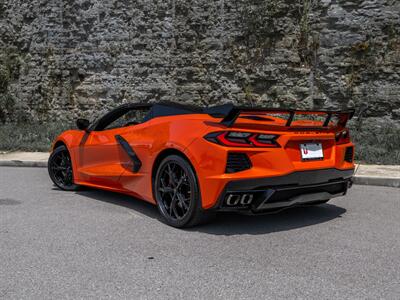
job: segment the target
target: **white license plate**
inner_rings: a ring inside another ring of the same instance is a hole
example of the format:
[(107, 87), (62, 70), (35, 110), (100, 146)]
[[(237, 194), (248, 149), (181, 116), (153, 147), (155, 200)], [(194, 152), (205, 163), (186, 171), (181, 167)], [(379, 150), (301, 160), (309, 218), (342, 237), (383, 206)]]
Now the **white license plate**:
[(322, 144), (320, 143), (307, 143), (305, 144), (300, 144), (300, 146), (301, 156), (303, 160), (323, 159), (323, 153)]

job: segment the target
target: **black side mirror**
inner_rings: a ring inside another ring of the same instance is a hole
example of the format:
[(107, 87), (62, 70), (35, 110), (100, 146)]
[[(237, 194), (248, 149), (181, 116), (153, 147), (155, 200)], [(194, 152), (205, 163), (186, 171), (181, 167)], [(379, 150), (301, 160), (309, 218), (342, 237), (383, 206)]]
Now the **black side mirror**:
[(78, 129), (82, 130), (87, 131), (88, 128), (90, 124), (89, 120), (85, 119), (77, 119), (76, 124), (78, 128)]

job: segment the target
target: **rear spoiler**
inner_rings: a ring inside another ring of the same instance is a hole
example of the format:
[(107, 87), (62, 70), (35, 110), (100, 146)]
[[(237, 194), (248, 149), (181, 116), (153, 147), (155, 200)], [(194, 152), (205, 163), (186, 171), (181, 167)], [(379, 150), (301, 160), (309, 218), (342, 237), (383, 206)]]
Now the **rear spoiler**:
[(253, 114), (257, 115), (269, 113), (281, 113), (288, 114), (288, 118), (285, 125), (286, 127), (290, 127), (296, 114), (316, 114), (314, 115), (326, 114), (326, 117), (321, 127), (328, 127), (331, 120), (333, 116), (338, 117), (338, 125), (345, 127), (348, 120), (349, 120), (353, 117), (355, 110), (351, 109), (340, 111), (318, 110), (303, 110), (285, 109), (279, 108), (241, 107), (235, 106), (232, 104), (226, 104), (222, 105), (206, 108), (205, 107), (204, 112), (216, 118), (222, 118), (220, 124), (224, 125), (228, 127), (232, 127), (238, 117), (242, 114)]

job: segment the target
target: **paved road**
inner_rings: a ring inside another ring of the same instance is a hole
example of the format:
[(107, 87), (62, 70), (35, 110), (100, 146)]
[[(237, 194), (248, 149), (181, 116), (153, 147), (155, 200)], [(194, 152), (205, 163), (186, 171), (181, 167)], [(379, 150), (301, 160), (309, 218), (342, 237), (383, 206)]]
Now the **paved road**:
[(234, 215), (222, 215), (212, 224), (184, 231), (169, 227), (159, 222), (156, 209), (150, 205), (128, 197), (106, 192), (89, 190), (76, 193), (59, 191), (52, 186), (44, 169), (0, 167), (0, 299), (68, 299), (87, 298), (152, 299), (201, 298), (206, 299), (223, 298), (227, 299), (250, 298), (256, 299), (277, 298), (375, 298), (400, 299), (400, 190), (393, 188), (354, 186), (347, 198), (337, 198), (329, 204), (316, 207), (294, 209), (274, 215), (253, 217)]

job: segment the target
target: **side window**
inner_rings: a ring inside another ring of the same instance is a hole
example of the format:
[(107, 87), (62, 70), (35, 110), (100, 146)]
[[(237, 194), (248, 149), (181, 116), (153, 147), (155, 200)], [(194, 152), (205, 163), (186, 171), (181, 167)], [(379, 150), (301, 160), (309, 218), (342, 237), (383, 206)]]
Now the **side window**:
[(135, 109), (133, 109), (128, 111), (123, 115), (106, 126), (103, 130), (105, 130), (123, 127), (140, 124), (141, 123), (145, 121), (145, 118), (149, 111), (149, 109), (141, 110)]

